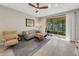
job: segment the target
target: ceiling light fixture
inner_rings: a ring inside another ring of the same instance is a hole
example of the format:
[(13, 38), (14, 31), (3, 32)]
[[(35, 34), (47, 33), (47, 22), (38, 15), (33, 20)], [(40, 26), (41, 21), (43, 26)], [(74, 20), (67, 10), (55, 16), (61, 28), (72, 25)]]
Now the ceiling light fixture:
[(36, 13), (39, 13), (39, 8), (37, 8), (36, 11)]
[(35, 5), (31, 3), (29, 3), (27, 4), (37, 9), (36, 10), (35, 12), (38, 13), (39, 11), (39, 9), (48, 9), (48, 6), (42, 6), (41, 8), (39, 3), (35, 3), (37, 4)]

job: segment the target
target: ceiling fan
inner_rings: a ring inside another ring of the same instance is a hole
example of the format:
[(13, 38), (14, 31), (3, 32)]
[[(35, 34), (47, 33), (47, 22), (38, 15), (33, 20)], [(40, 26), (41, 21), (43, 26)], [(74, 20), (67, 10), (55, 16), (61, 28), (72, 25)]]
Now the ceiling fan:
[(47, 6), (42, 6), (41, 8), (39, 3), (35, 3), (37, 4), (35, 5), (31, 3), (29, 3), (27, 4), (37, 9), (36, 10), (35, 12), (38, 13), (39, 11), (39, 9), (47, 9), (49, 7)]

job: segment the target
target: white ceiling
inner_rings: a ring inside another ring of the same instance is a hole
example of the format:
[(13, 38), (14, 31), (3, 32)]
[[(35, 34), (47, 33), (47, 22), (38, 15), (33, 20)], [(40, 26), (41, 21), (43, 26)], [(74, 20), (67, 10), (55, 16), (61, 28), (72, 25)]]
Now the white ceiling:
[(30, 6), (26, 3), (1, 3), (0, 5), (2, 5), (6, 7), (10, 8), (23, 12), (31, 15), (37, 17), (41, 17), (54, 14), (67, 11), (79, 8), (79, 3), (49, 3), (51, 4), (47, 3), (40, 3), (40, 6), (47, 5), (48, 5), (48, 7), (50, 8), (46, 9), (39, 10), (39, 13), (35, 13), (35, 11), (36, 9)]

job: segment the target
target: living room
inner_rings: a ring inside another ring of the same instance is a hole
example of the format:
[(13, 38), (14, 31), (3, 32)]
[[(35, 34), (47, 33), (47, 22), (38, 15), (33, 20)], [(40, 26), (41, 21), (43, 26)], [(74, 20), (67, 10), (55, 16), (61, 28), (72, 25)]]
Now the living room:
[[(78, 50), (79, 52), (79, 47), (78, 43), (79, 45), (78, 41), (79, 43), (78, 37), (79, 39), (78, 34), (79, 34), (78, 30), (79, 30), (78, 24), (79, 26), (78, 20), (79, 22), (78, 18), (79, 14), (79, 3), (68, 3), (70, 4), (66, 3), (62, 4), (62, 3), (32, 3), (28, 4), (30, 3), (3, 3), (1, 4), (0, 5), (0, 35), (0, 51), (1, 49), (0, 55), (5, 56), (11, 56), (9, 55), (16, 56), (40, 56), (38, 55), (43, 56), (43, 55), (46, 56), (54, 56), (55, 54), (55, 56), (59, 55), (58, 56), (62, 55), (69, 56), (79, 55), (78, 52), (75, 52), (74, 54), (75, 49), (74, 46), (75, 45), (78, 47), (76, 50)], [(35, 8), (37, 8), (38, 7), (34, 7), (31, 5), (41, 6), (39, 5), (44, 6), (45, 6), (45, 9), (43, 9), (39, 8), (39, 10)], [(13, 41), (8, 42), (6, 42), (10, 40), (10, 38), (13, 39), (18, 39)], [(64, 22), (60, 21), (57, 20), (61, 20), (62, 19), (66, 20)], [(47, 24), (49, 23), (53, 25), (51, 27)], [(72, 42), (73, 44), (72, 44), (68, 42)], [(55, 51), (50, 51), (52, 49)], [(56, 21), (53, 21), (54, 18)], [(57, 52), (57, 51), (61, 51), (58, 53)], [(46, 20), (50, 20), (49, 22)], [(7, 38), (8, 40), (4, 39)], [(70, 6), (74, 5), (73, 6), (73, 7)], [(60, 23), (59, 24), (59, 25), (56, 24)], [(53, 31), (51, 32), (50, 32), (51, 30)], [(50, 22), (52, 21), (53, 23)], [(48, 30), (49, 28), (49, 31), (47, 31)], [(52, 27), (53, 29), (51, 29)], [(75, 42), (76, 44), (74, 44)], [(2, 47), (1, 45), (2, 43)], [(62, 50), (61, 48), (62, 46)], [(63, 28), (60, 28), (61, 27)], [(61, 36), (63, 37), (60, 37)], [(64, 37), (66, 38), (63, 38)], [(61, 40), (62, 39), (64, 40)], [(55, 50), (56, 49), (58, 50)]]

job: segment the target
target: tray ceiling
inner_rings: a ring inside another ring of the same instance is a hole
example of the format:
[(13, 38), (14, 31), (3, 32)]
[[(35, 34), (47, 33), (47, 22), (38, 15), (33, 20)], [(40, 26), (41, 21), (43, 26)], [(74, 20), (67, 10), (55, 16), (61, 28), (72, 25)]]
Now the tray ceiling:
[[(40, 3), (40, 6), (47, 6), (48, 4), (48, 9), (43, 9), (39, 10), (39, 13), (35, 13), (35, 11), (36, 9), (30, 6), (26, 3), (1, 3), (0, 5), (10, 8), (17, 10), (21, 12), (26, 13), (33, 16), (37, 17), (41, 17), (50, 15), (58, 13), (67, 11), (79, 8), (79, 3)], [(36, 4), (34, 3), (33, 3), (34, 5)]]

